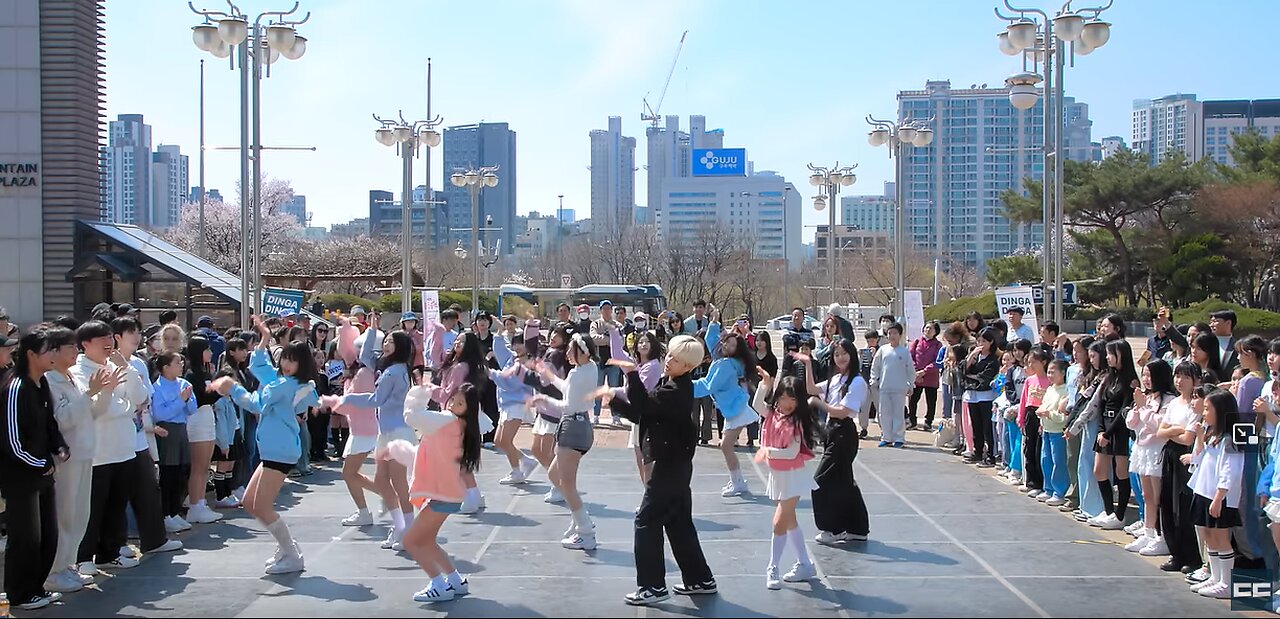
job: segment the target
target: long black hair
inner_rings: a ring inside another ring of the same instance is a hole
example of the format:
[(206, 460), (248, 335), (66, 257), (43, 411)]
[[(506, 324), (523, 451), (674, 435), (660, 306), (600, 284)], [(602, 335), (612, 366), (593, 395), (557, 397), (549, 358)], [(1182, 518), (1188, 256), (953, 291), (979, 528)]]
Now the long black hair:
[(1214, 424), (1206, 426), (1206, 441), (1215, 445), (1219, 443), (1225, 438), (1228, 445), (1232, 444), (1230, 437), (1233, 426), (1239, 422), (1240, 415), (1236, 398), (1230, 392), (1220, 389), (1216, 389), (1205, 396), (1205, 406), (1212, 405), (1215, 413)]
[(410, 336), (406, 333), (402, 331), (393, 331), (387, 336), (392, 340), (394, 351), (387, 353), (385, 350), (379, 361), (379, 370), (384, 370), (397, 364), (402, 364), (406, 366), (406, 370), (412, 364), (414, 349), (414, 343)]
[(1115, 354), (1120, 362), (1120, 368), (1112, 368), (1108, 359), (1103, 358), (1112, 379), (1108, 388), (1108, 392), (1114, 394), (1119, 390), (1130, 389), (1133, 382), (1139, 378), (1134, 361), (1131, 347), (1125, 339), (1118, 339), (1105, 342), (1107, 355)]
[[(837, 347), (845, 352), (849, 357), (848, 367), (842, 374), (845, 378), (841, 386), (840, 396), (842, 400), (847, 395), (849, 387), (854, 380), (860, 376), (860, 368), (861, 364), (856, 347), (852, 340), (841, 337), (837, 337), (832, 344), (833, 349)], [(831, 376), (833, 377), (838, 374), (838, 369), (835, 363), (835, 356), (834, 351), (831, 356)]]
[[(1210, 331), (1204, 331), (1198, 333), (1193, 343), (1194, 347), (1200, 349), (1205, 353), (1207, 360), (1205, 367), (1207, 382), (1216, 382), (1225, 378), (1221, 362), (1221, 353), (1217, 337)], [(1192, 358), (1194, 362), (1194, 352)], [(1210, 373), (1212, 377), (1208, 377)]]
[(816, 411), (808, 403), (809, 395), (805, 381), (795, 376), (786, 376), (778, 380), (773, 392), (766, 401), (772, 408), (780, 397), (787, 396), (796, 400), (796, 407), (790, 417), (798, 422), (801, 436), (804, 445), (810, 449), (821, 440), (821, 429)]
[(36, 355), (44, 354), (50, 350), (50, 343), (47, 330), (38, 329), (21, 337), (18, 346), (14, 353), (13, 366), (5, 378), (6, 386), (9, 380), (15, 379), (20, 376), (29, 378), (30, 364), (27, 353), (30, 352)]
[[(655, 332), (647, 330), (636, 334), (635, 356), (638, 363), (645, 363), (651, 360), (660, 360), (664, 359), (666, 353), (665, 346), (659, 339)], [(641, 355), (639, 351), (639, 343), (643, 340), (648, 340), (650, 347), (650, 352), (647, 359), (641, 360)]]
[[(1092, 381), (1098, 370), (1093, 365), (1089, 357), (1089, 352), (1095, 341), (1095, 337), (1086, 335), (1075, 342), (1084, 350), (1084, 363), (1087, 369), (1083, 369), (1077, 377), (1077, 388), (1087, 387)], [(1072, 352), (1073, 364), (1074, 362), (1074, 349)]]
[(461, 394), (464, 398), (466, 403), (466, 411), (462, 417), (464, 424), (462, 447), (462, 456), (459, 463), (464, 472), (473, 473), (480, 468), (481, 436), (479, 421), (480, 407), (480, 389), (474, 384), (469, 382), (461, 385), (457, 393)]
[[(198, 389), (202, 387), (210, 378), (210, 366), (204, 362), (203, 353), (211, 349), (208, 341), (204, 336), (193, 335), (188, 340), (185, 351), (188, 381)], [(156, 366), (157, 372), (160, 366)]]
[(736, 359), (742, 364), (744, 371), (744, 378), (756, 375), (757, 358), (755, 352), (748, 344), (747, 340), (739, 333), (732, 331), (722, 334), (712, 358), (722, 358), (726, 356), (724, 353), (726, 342), (735, 338), (737, 342), (734, 354), (730, 356)]
[(1161, 396), (1170, 395), (1175, 395), (1178, 393), (1174, 386), (1173, 373), (1173, 368), (1166, 362), (1162, 360), (1153, 360), (1143, 367), (1150, 372), (1151, 389), (1146, 391), (1148, 394)]
[(304, 340), (296, 340), (282, 346), (280, 361), (289, 360), (297, 363), (297, 369), (293, 376), (299, 383), (305, 383), (314, 380), (317, 372), (314, 355), (308, 342)]
[(1268, 343), (1264, 338), (1255, 334), (1251, 334), (1240, 339), (1235, 344), (1235, 348), (1239, 357), (1243, 357), (1243, 352), (1250, 352), (1255, 358), (1258, 364), (1260, 370), (1265, 372), (1267, 368), (1266, 353), (1267, 355)]
[[(463, 341), (463, 348), (459, 354), (455, 346), (447, 355), (442, 365), (440, 375), (447, 375), (454, 366), (459, 363), (466, 363), (468, 368), (468, 381), (478, 388), (487, 381), (487, 365), (484, 353), (477, 335), (473, 332), (466, 332), (457, 337)], [(397, 341), (396, 346), (398, 351), (401, 344)], [(402, 333), (407, 341), (409, 339), (407, 335)], [(410, 341), (410, 351), (413, 345)]]

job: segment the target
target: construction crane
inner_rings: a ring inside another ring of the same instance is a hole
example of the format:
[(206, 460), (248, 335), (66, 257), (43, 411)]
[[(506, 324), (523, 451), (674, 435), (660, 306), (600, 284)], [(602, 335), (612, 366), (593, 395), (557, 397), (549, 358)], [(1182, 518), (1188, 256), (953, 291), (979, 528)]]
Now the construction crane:
[(644, 111), (642, 111), (641, 120), (650, 122), (652, 126), (657, 127), (660, 123), (660, 110), (668, 88), (675, 71), (679, 57), (688, 32), (687, 30), (683, 32), (665, 82), (655, 107), (650, 107), (647, 98), (647, 93), (643, 100)]

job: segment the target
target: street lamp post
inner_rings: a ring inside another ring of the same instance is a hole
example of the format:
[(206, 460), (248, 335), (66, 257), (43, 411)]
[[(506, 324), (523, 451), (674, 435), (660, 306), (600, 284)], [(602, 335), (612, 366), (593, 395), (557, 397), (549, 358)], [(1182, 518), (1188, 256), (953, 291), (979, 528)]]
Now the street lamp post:
[(874, 128), (868, 135), (868, 143), (873, 146), (887, 146), (889, 155), (895, 162), (895, 237), (894, 241), (895, 297), (892, 312), (900, 318), (905, 318), (905, 307), (904, 303), (905, 289), (906, 226), (907, 214), (904, 182), (904, 158), (907, 146), (925, 147), (933, 141), (933, 130), (928, 126), (934, 119), (922, 120), (909, 120), (902, 124), (876, 119), (869, 115), (866, 120)]
[(831, 168), (816, 166), (811, 163), (807, 165), (812, 173), (809, 178), (810, 185), (819, 188), (819, 194), (813, 197), (814, 209), (820, 212), (830, 204), (827, 246), (828, 252), (827, 268), (829, 277), (830, 303), (837, 303), (835, 267), (835, 239), (836, 211), (838, 207), (837, 197), (841, 187), (852, 186), (856, 181), (856, 175), (852, 173), (858, 164), (841, 167), (838, 162)]
[[(1023, 55), (1023, 72), (1006, 79), (1011, 105), (1020, 110), (1030, 110), (1039, 98), (1035, 85), (1044, 81), (1044, 131), (1043, 242), (1044, 315), (1061, 322), (1064, 317), (1062, 296), (1065, 231), (1064, 200), (1064, 162), (1066, 155), (1064, 96), (1063, 77), (1068, 56), (1073, 67), (1076, 54), (1087, 55), (1109, 42), (1110, 24), (1100, 19), (1100, 14), (1111, 7), (1115, 0), (1108, 0), (1104, 6), (1071, 10), (1068, 0), (1052, 18), (1040, 9), (1014, 7), (1008, 0), (1004, 0), (1005, 7), (1018, 15), (1008, 17), (995, 8), (995, 16), (1008, 22), (1006, 30), (997, 35), (999, 48), (1005, 55)], [(1052, 173), (1047, 159), (1051, 155), (1053, 159)], [(1042, 62), (1044, 77), (1037, 73)]]
[[(412, 311), (411, 255), (412, 235), (411, 223), (413, 159), (421, 145), (426, 149), (437, 147), (441, 141), (441, 134), (433, 128), (441, 123), (440, 116), (428, 120), (406, 121), (401, 111), (398, 119), (384, 119), (373, 114), (373, 119), (381, 124), (375, 132), (376, 141), (386, 146), (395, 146), (399, 148), (403, 163), (401, 203), (402, 207), (402, 237), (401, 241), (402, 267), (402, 313)], [(424, 223), (427, 246), (430, 246), (430, 216)], [(425, 196), (425, 208), (429, 213), (433, 206), (430, 196)]]
[[(282, 56), (293, 61), (305, 55), (307, 39), (296, 32), (295, 27), (308, 21), (310, 12), (297, 22), (286, 18), (299, 10), (298, 1), (287, 11), (268, 11), (260, 13), (250, 25), (248, 16), (229, 0), (230, 12), (195, 9), (193, 2), (188, 2), (189, 9), (204, 18), (204, 23), (193, 27), (193, 41), (198, 48), (220, 58), (230, 58), (233, 48), (237, 48), (241, 81), (240, 105), (241, 109), (241, 179), (241, 328), (248, 329), (252, 300), (251, 289), (261, 296), (260, 268), (261, 264), (261, 182), (260, 95), (263, 64), (270, 66)], [(252, 76), (252, 114), (250, 114), (250, 76)], [(250, 188), (250, 159), (253, 163), (252, 192)], [(273, 23), (263, 24), (263, 19), (276, 17)], [(250, 200), (253, 204), (251, 224), (250, 217)], [(250, 143), (250, 126), (254, 135)], [(236, 60), (230, 62), (234, 69)]]
[[(495, 187), (499, 181), (497, 173), (499, 166), (484, 166), (478, 169), (473, 168), (463, 171), (456, 171), (451, 176), (451, 182), (455, 187), (468, 187), (471, 203), (471, 219), (473, 270), (472, 310), (473, 316), (479, 311), (478, 300), (478, 294), (480, 278), (480, 267), (481, 249), (479, 237), (480, 230), (479, 213), (479, 197), (482, 189)], [(462, 248), (461, 252), (454, 250), (460, 257), (465, 258), (466, 250)]]

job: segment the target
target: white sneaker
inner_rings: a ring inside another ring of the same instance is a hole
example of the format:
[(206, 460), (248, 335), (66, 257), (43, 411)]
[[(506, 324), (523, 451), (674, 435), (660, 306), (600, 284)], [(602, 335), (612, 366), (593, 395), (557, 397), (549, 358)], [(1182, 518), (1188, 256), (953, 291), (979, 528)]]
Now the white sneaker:
[(1206, 581), (1210, 576), (1210, 570), (1208, 566), (1202, 566), (1190, 574), (1185, 577), (1189, 584), (1200, 584)]
[(396, 543), (401, 541), (400, 537), (396, 533), (394, 526), (389, 532), (387, 538), (379, 545), (383, 549), (392, 549)]
[(552, 489), (545, 494), (543, 500), (545, 503), (554, 504), (563, 503), (565, 500), (561, 492), (553, 486)]
[(594, 532), (587, 532), (585, 533), (577, 533), (572, 536), (562, 540), (562, 546), (567, 549), (582, 550), (593, 550), (597, 548), (597, 539)]
[(124, 557), (136, 559), (140, 557), (141, 553), (135, 548), (133, 546), (125, 545), (120, 548), (119, 556)]
[(146, 552), (149, 554), (154, 554), (168, 552), (173, 552), (182, 549), (184, 546), (182, 542), (177, 540), (167, 540), (164, 544)]
[(45, 581), (43, 586), (45, 590), (52, 592), (68, 593), (78, 591), (82, 589), (84, 585), (79, 575), (68, 569), (52, 573)]
[(94, 566), (100, 570), (105, 569), (128, 569), (136, 567), (140, 562), (136, 559), (125, 557), (118, 557), (107, 563), (96, 563)]
[(526, 481), (528, 480), (530, 476), (536, 469), (539, 464), (536, 459), (527, 457), (522, 460), (519, 469)]
[(180, 516), (173, 516), (175, 524), (179, 527), (178, 531), (186, 531), (192, 529), (193, 525), (182, 517)]
[(247, 492), (247, 488), (245, 486), (241, 486), (233, 491), (233, 494), (240, 503), (243, 503), (244, 498)]
[(1148, 538), (1144, 532), (1143, 534), (1125, 546), (1125, 550), (1131, 552), (1138, 552), (1145, 548), (1149, 544), (1155, 540), (1153, 540)]
[(1171, 554), (1164, 537), (1158, 536), (1152, 540), (1143, 548), (1138, 553), (1143, 556), (1167, 556)]
[(280, 560), (273, 563), (265, 568), (265, 573), (275, 575), (292, 573), (305, 571), (305, 565), (303, 557), (298, 553), (295, 544), (295, 552), (287, 553)]
[(1100, 526), (1103, 530), (1119, 530), (1123, 529), (1123, 524), (1115, 514), (1106, 514)]
[(517, 468), (501, 479), (497, 482), (502, 485), (513, 485), (522, 484), (527, 482), (526, 476), (521, 469)]
[(1059, 507), (1066, 504), (1066, 500), (1060, 497), (1054, 496), (1045, 501), (1046, 505), (1054, 507)]
[(1030, 487), (1025, 484), (1025, 483), (1018, 486), (1017, 489), (1020, 492), (1025, 493), (1029, 491)]
[(67, 573), (73, 577), (78, 578), (81, 584), (86, 585), (93, 584), (96, 578), (92, 575), (82, 574), (73, 567), (67, 570)]
[(177, 533), (184, 530), (177, 523), (172, 516), (166, 516), (164, 519), (164, 526), (167, 533)]
[(1038, 502), (1047, 502), (1053, 495), (1046, 491), (1042, 491), (1034, 497)]
[(797, 562), (790, 571), (783, 575), (783, 581), (792, 583), (801, 582), (815, 578), (817, 574), (815, 565), (811, 563), (805, 564)]
[(102, 574), (102, 572), (98, 570), (95, 564), (91, 560), (77, 564), (76, 571), (81, 575), (93, 577)]
[(366, 510), (359, 510), (341, 521), (342, 526), (369, 526), (374, 524), (374, 520), (372, 514)]
[(458, 513), (463, 514), (474, 514), (485, 508), (485, 504), (483, 494), (480, 494), (479, 499), (473, 500), (471, 497), (475, 495), (468, 495), (463, 501), (459, 509)]
[(1231, 586), (1225, 582), (1217, 582), (1211, 586), (1202, 588), (1196, 592), (1203, 597), (1218, 599), (1227, 599), (1231, 597)]
[(482, 448), (487, 450), (491, 450), (494, 449), (494, 443), (490, 442), (486, 442), (482, 443)]
[(190, 507), (185, 520), (190, 523), (206, 524), (216, 522), (222, 519), (222, 514), (216, 512), (209, 508), (207, 504), (202, 501), (196, 505)]
[(722, 489), (721, 496), (726, 498), (739, 496), (748, 492), (748, 489), (745, 481), (740, 484), (732, 481)]
[(1035, 488), (1030, 488), (1025, 491), (1026, 495), (1030, 498), (1034, 498), (1038, 497), (1042, 490)]
[(1090, 526), (1095, 527), (1101, 527), (1106, 520), (1107, 514), (1101, 513), (1084, 521)]
[(1194, 583), (1190, 585), (1190, 591), (1197, 593), (1203, 589), (1211, 587), (1219, 583), (1219, 581), (1216, 574), (1209, 574), (1206, 580)]
[(450, 583), (447, 584), (446, 590), (452, 591), (455, 597), (463, 597), (469, 594), (469, 582), (467, 578), (463, 577), (458, 585), (454, 585)]
[(766, 572), (766, 588), (772, 590), (777, 590), (781, 588), (782, 582), (779, 577), (777, 567), (769, 567)]
[(214, 506), (221, 509), (233, 509), (241, 507), (241, 501), (233, 494), (223, 499), (217, 500)]
[(285, 550), (281, 546), (277, 546), (275, 552), (272, 557), (264, 561), (264, 566), (268, 567), (278, 562), (284, 558), (286, 554)]
[(1141, 519), (1124, 527), (1124, 531), (1136, 537), (1145, 530), (1145, 524)]
[(845, 542), (846, 540), (844, 535), (823, 531), (815, 536), (815, 542), (826, 545), (833, 545)]
[(431, 604), (450, 601), (454, 599), (455, 595), (453, 591), (446, 589), (442, 591), (435, 588), (430, 585), (414, 594), (413, 599), (415, 602)]

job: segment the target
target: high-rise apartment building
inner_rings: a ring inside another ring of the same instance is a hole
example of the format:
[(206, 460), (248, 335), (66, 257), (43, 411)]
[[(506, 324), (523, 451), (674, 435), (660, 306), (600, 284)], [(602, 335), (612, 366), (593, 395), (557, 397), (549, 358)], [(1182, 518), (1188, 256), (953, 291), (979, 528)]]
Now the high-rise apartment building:
[(148, 227), (153, 225), (150, 208), (152, 159), (151, 140), (151, 126), (146, 124), (141, 114), (120, 114), (117, 120), (108, 123), (108, 144), (102, 148), (102, 219), (109, 222), (132, 224)]
[(662, 185), (665, 178), (688, 178), (691, 174), (693, 149), (706, 148), (724, 148), (724, 132), (720, 128), (707, 132), (705, 116), (692, 114), (689, 118), (690, 132), (681, 131), (679, 115), (664, 116), (664, 126), (651, 126), (646, 129), (647, 145), (647, 178), (649, 217), (656, 221), (663, 202)]
[(1100, 144), (1101, 158), (1104, 159), (1111, 157), (1123, 149), (1128, 148), (1123, 137), (1119, 136), (1109, 136), (1102, 138)]
[[(198, 186), (193, 186), (190, 190), (188, 200), (189, 202), (196, 203), (200, 202), (202, 188)], [(223, 201), (224, 199), (220, 191), (220, 190), (213, 188), (208, 190), (208, 201)]]
[(608, 130), (591, 130), (590, 135), (591, 158), (590, 173), (590, 209), (592, 219), (610, 226), (624, 226), (632, 223), (635, 200), (635, 157), (636, 139), (622, 135), (622, 117), (612, 116), (608, 118)]
[(673, 177), (664, 179), (660, 195), (662, 202), (656, 220), (659, 241), (665, 243), (697, 242), (698, 236), (710, 228), (721, 229), (752, 243), (757, 259), (787, 259), (792, 268), (799, 268), (803, 253), (801, 237), (802, 217), (801, 197), (793, 185), (778, 173), (765, 171), (748, 176)]
[(160, 145), (152, 155), (150, 207), (152, 227), (167, 228), (178, 224), (181, 208), (186, 201), (190, 187), (189, 182), (189, 156), (182, 155), (177, 145)]
[[(960, 260), (984, 270), (987, 259), (1042, 245), (1043, 233), (1041, 224), (1014, 224), (1004, 217), (1000, 193), (1007, 189), (1022, 190), (1024, 178), (1040, 179), (1043, 175), (1043, 98), (1030, 110), (1018, 110), (1011, 105), (1006, 88), (953, 89), (948, 81), (929, 81), (923, 90), (899, 92), (899, 121), (932, 119), (936, 139), (927, 147), (907, 147), (903, 175), (908, 242), (917, 252)], [(1068, 124), (1064, 145), (1069, 158), (1092, 159), (1087, 107), (1068, 96), (1065, 101)]]
[(306, 195), (299, 195), (295, 194), (291, 199), (283, 204), (281, 208), (284, 213), (294, 218), (300, 227), (306, 228), (309, 224), (309, 214), (307, 210), (306, 199)]
[[(479, 227), (502, 228), (498, 231), (482, 232), (480, 236), (487, 246), (491, 247), (501, 238), (503, 254), (511, 253), (515, 237), (519, 231), (515, 230), (517, 177), (516, 156), (516, 132), (510, 129), (507, 123), (480, 123), (446, 128), (444, 132), (443, 174), (447, 179), (455, 172), (486, 166), (498, 166), (499, 181), (497, 187), (485, 188), (479, 194)], [(472, 223), (470, 189), (447, 183), (443, 191), (449, 244), (459, 241), (470, 245)]]
[[(400, 201), (396, 200), (393, 192), (380, 190), (369, 190), (369, 212), (367, 233), (371, 236), (399, 239), (401, 235), (403, 211)], [(423, 185), (419, 185), (412, 190), (411, 224), (413, 237), (417, 243), (426, 243), (425, 223), (426, 209), (430, 206), (433, 210), (432, 226), (433, 230), (432, 247), (439, 247), (442, 231), (448, 224), (439, 205), (427, 205), (427, 188)], [(441, 201), (442, 195), (436, 194), (435, 201)]]
[(1134, 100), (1132, 116), (1132, 150), (1147, 154), (1152, 164), (1159, 164), (1173, 151), (1181, 151), (1192, 161), (1199, 161), (1203, 156), (1203, 103), (1196, 100), (1195, 94), (1176, 94), (1154, 99)]

